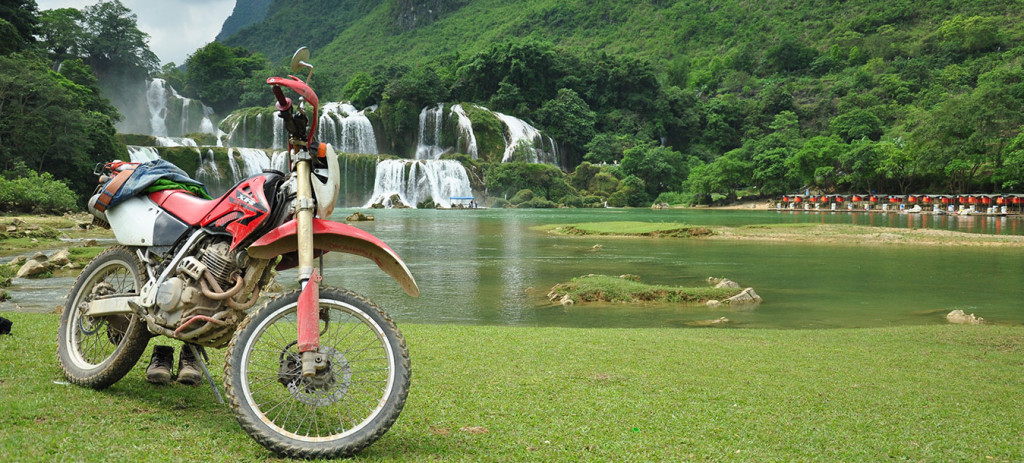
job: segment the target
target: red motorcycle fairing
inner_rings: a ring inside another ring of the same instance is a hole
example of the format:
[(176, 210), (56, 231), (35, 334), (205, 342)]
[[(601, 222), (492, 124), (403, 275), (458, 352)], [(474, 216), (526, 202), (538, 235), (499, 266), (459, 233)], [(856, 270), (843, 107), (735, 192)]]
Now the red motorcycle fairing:
[(243, 181), (219, 198), (212, 200), (204, 200), (181, 190), (166, 190), (150, 194), (150, 198), (162, 208), (190, 225), (199, 226), (229, 233), (232, 237), (231, 249), (235, 248), (261, 226), (269, 215), (271, 207), (264, 193), (264, 186), (267, 180), (266, 176), (258, 175)]
[[(412, 297), (418, 297), (420, 292), (414, 278), (400, 257), (382, 241), (371, 234), (355, 227), (313, 217), (313, 247), (321, 253), (336, 251), (365, 257), (375, 262), (378, 267), (398, 282), (405, 292)], [(297, 223), (293, 218), (261, 237), (247, 249), (247, 253), (253, 258), (268, 259), (283, 255), (284, 257), (277, 267), (278, 271), (297, 266), (297, 259), (290, 258), (289, 254), (295, 254), (297, 247)]]

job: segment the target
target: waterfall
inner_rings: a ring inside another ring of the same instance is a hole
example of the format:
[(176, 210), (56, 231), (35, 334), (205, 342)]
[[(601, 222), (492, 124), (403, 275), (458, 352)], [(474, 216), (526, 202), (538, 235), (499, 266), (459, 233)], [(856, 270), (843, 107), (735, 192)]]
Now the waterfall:
[(167, 136), (166, 120), (167, 112), (167, 97), (165, 89), (165, 80), (157, 78), (150, 81), (147, 87), (146, 97), (150, 118), (150, 124), (151, 134), (155, 136)]
[(183, 135), (189, 133), (189, 109), (191, 105), (191, 99), (183, 99), (182, 103), (179, 133)]
[(377, 143), (372, 124), (366, 115), (366, 111), (372, 111), (372, 107), (360, 111), (350, 104), (337, 102), (323, 104), (320, 110), (318, 134), (320, 141), (330, 143), (339, 151), (350, 153), (367, 154), (378, 154)]
[(528, 162), (558, 165), (557, 147), (552, 138), (546, 137), (550, 144), (550, 151), (545, 146), (545, 138), (540, 131), (528, 123), (518, 118), (495, 111), (493, 113), (507, 126), (506, 148), (501, 162), (511, 161), (518, 150), (526, 150), (527, 159), (520, 159)]
[(279, 116), (280, 111), (275, 111), (273, 118), (273, 144), (272, 149), (278, 150), (286, 148), (285, 144), (286, 144), (285, 140), (287, 136), (283, 118)]
[(199, 129), (201, 133), (208, 133), (218, 135), (219, 140), (220, 131), (214, 125), (212, 121), (211, 116), (213, 115), (212, 108), (207, 107), (203, 106), (204, 114), (202, 120), (201, 120)]
[(465, 168), (458, 161), (450, 160), (384, 160), (377, 164), (373, 195), (364, 207), (370, 207), (374, 204), (382, 203), (389, 207), (394, 205), (389, 203), (391, 197), (396, 194), (400, 197), (401, 203), (414, 208), (418, 203), (431, 199), (441, 207), (450, 208), (452, 204), (451, 197), (469, 197), (473, 195)]
[(179, 137), (156, 137), (156, 145), (160, 147), (179, 147), (183, 146), (192, 147), (198, 147), (196, 141), (191, 138)]
[[(290, 164), (289, 155), (288, 151), (279, 151), (274, 153), (270, 160), (269, 169), (276, 170), (280, 172), (286, 173), (290, 171)], [(346, 159), (347, 162), (347, 156)]]
[[(231, 165), (233, 178), (237, 181), (260, 173), (265, 169), (270, 168), (270, 159), (265, 151), (260, 149), (248, 148), (232, 148), (228, 150), (229, 165)], [(233, 153), (237, 153), (242, 162), (240, 167)]]
[(131, 162), (137, 162), (141, 163), (159, 159), (161, 159), (157, 151), (154, 147), (128, 145), (127, 147)]
[(226, 182), (217, 165), (214, 158), (214, 151), (211, 149), (207, 149), (205, 154), (201, 151), (198, 152), (199, 162), (194, 178), (204, 184), (209, 194), (215, 197), (222, 195), (233, 182), (232, 178), (227, 179), (230, 183)]
[[(470, 155), (472, 159), (478, 159), (478, 154), (477, 141), (472, 127), (472, 123), (461, 104), (456, 104), (451, 108), (457, 117), (458, 127), (460, 132), (459, 147), (465, 146), (465, 153)], [(463, 140), (465, 141), (463, 146)]]
[(415, 159), (422, 160), (434, 160), (439, 159), (440, 155), (447, 151), (442, 145), (442, 132), (444, 109), (444, 104), (439, 104), (435, 107), (426, 107), (422, 109), (419, 116), (418, 137), (418, 143), (415, 156)]
[(156, 78), (149, 81), (146, 88), (146, 100), (149, 117), (149, 135), (158, 136), (183, 136), (188, 133), (197, 132), (216, 134), (217, 132), (211, 119), (214, 115), (212, 109), (198, 101), (183, 97), (179, 94), (162, 79)]

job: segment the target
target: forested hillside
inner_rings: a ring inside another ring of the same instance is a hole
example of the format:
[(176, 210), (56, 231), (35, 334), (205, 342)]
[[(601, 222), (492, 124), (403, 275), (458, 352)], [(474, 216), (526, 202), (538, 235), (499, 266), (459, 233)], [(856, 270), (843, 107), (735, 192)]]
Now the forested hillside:
[(219, 40), (223, 40), (233, 35), (241, 29), (261, 21), (265, 16), (273, 0), (237, 0), (231, 15), (225, 21), (220, 32), (215, 39)]
[(1024, 10), (1018, 1), (840, 1), (756, 2), (741, 0), (619, 0), (506, 2), (498, 0), (437, 1), (433, 0), (316, 0), (297, 4), (275, 1), (263, 22), (227, 38), (226, 43), (262, 53), (280, 63), (299, 45), (312, 44), (320, 78), (317, 85), (331, 98), (347, 98), (363, 104), (379, 104), (394, 125), (406, 124), (419, 107), (438, 101), (473, 101), (532, 120), (574, 154), (576, 161), (621, 162), (620, 178), (643, 186), (645, 201), (665, 192), (693, 193), (698, 199), (750, 187), (767, 195), (807, 188), (820, 191), (959, 192), (1019, 191), (1024, 185), (1024, 72), (1021, 68)]
[(490, 191), (511, 194), (529, 188), (553, 201), (583, 197), (640, 206), (660, 197), (671, 202), (705, 201), (741, 191), (769, 196), (791, 191), (983, 193), (1024, 191), (1024, 10), (1018, 1), (849, 1), (755, 2), (736, 0), (603, 0), (506, 2), (497, 0), (371, 0), (239, 1), (232, 18), (248, 26), (191, 54), (184, 68), (165, 66), (160, 72), (130, 11), (115, 0), (105, 0), (87, 8), (38, 11), (31, 0), (0, 0), (0, 48), (3, 110), (0, 114), (0, 168), (8, 179), (46, 171), (86, 191), (86, 165), (123, 151), (112, 139), (111, 123), (120, 117), (98, 93), (118, 75), (159, 75), (187, 97), (202, 99), (222, 115), (243, 107), (268, 105), (265, 77), (289, 72), (283, 66), (297, 46), (311, 46), (317, 71), (312, 84), (325, 100), (350, 100), (358, 107), (377, 105), (374, 120), (391, 140), (414, 145), (420, 109), (442, 102), (473, 103), (527, 120), (557, 140), (570, 174), (557, 182), (545, 169), (515, 165), (477, 165)]
[(72, 209), (82, 204), (96, 186), (96, 176), (92, 173), (96, 163), (126, 158), (125, 146), (116, 139), (114, 125), (121, 117), (116, 108), (101, 93), (101, 88), (120, 79), (143, 79), (156, 68), (157, 58), (146, 45), (148, 36), (136, 28), (136, 16), (119, 1), (100, 2), (80, 10), (68, 8), (40, 11), (33, 0), (0, 0), (0, 211), (33, 211), (56, 212)]

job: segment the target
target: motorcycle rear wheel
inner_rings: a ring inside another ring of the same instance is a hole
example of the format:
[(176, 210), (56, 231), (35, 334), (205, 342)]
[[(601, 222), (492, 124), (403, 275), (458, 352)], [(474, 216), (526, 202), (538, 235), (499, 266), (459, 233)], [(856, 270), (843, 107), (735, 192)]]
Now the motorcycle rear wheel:
[(376, 305), (354, 292), (336, 288), (320, 288), (320, 352), (328, 359), (328, 366), (311, 378), (302, 377), (297, 347), (297, 311), (299, 290), (283, 294), (248, 316), (236, 332), (228, 349), (224, 370), (227, 395), (236, 419), (249, 435), (265, 447), (283, 456), (303, 458), (332, 458), (352, 455), (379, 439), (397, 419), (405, 403), (409, 389), (411, 372), (409, 354), (403, 337), (394, 322)]
[(146, 349), (150, 336), (143, 322), (134, 315), (114, 315), (103, 317), (89, 317), (84, 315), (89, 301), (94, 297), (121, 294), (138, 294), (142, 287), (145, 274), (142, 264), (131, 249), (121, 246), (116, 246), (103, 251), (90, 261), (74, 283), (60, 319), (57, 339), (59, 363), (67, 379), (72, 383), (97, 389), (103, 389), (115, 383), (131, 370)]

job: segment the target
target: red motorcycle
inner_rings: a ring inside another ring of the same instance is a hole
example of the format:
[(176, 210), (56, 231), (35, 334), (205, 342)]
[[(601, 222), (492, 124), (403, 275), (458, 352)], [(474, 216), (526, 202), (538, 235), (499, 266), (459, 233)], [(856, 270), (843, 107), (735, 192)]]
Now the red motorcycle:
[[(118, 381), (135, 366), (153, 335), (161, 335), (183, 341), (201, 363), (206, 377), (217, 391), (201, 358), (202, 347), (227, 348), (224, 384), (233, 413), (246, 432), (264, 446), (282, 455), (306, 458), (326, 458), (350, 455), (379, 439), (397, 419), (405, 403), (410, 383), (410, 358), (403, 336), (386, 313), (366, 298), (349, 290), (321, 286), (322, 254), (334, 251), (369, 257), (413, 298), (419, 295), (417, 284), (405, 264), (386, 244), (365, 231), (328, 220), (337, 197), (340, 175), (335, 150), (316, 140), (319, 99), (300, 77), (268, 78), (289, 135), (287, 170), (268, 170), (240, 182), (218, 199), (208, 200), (177, 188), (133, 195), (111, 204), (132, 177), (143, 177), (146, 164), (109, 163), (102, 172), (100, 191), (89, 204), (94, 213), (108, 222), (119, 244), (97, 255), (77, 278), (61, 315), (58, 339), (58, 360), (69, 382), (102, 390)], [(297, 267), (299, 288), (273, 297), (259, 309), (250, 311), (273, 278), (272, 271)], [(304, 47), (293, 56), (292, 71), (313, 70)], [(297, 106), (281, 92), (285, 86), (304, 100)]]

